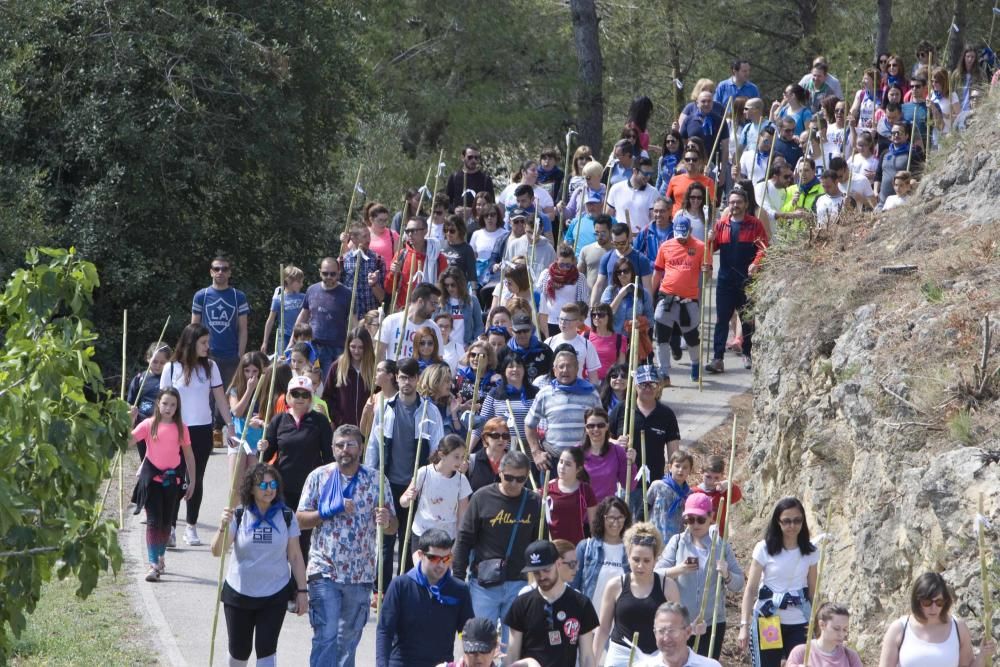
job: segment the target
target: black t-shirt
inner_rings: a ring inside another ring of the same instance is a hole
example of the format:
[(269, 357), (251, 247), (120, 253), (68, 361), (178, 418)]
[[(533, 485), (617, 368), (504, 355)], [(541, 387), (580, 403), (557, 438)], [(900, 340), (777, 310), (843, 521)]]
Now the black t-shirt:
[(516, 597), (503, 622), (512, 629), (522, 633), (521, 655), (517, 658), (534, 658), (544, 667), (562, 667), (575, 664), (580, 637), (593, 631), (599, 624), (598, 615), (588, 597), (566, 585), (562, 595), (551, 604), (535, 589)]
[[(666, 462), (665, 443), (680, 439), (679, 426), (675, 415), (671, 409), (661, 402), (657, 401), (656, 408), (646, 417), (637, 406), (635, 413), (635, 427), (632, 439), (632, 447), (636, 449), (640, 467), (643, 463), (641, 459), (641, 445), (640, 434), (645, 430), (646, 440), (646, 459), (644, 463), (649, 469), (652, 479), (659, 479), (664, 475)], [(625, 404), (620, 402), (609, 415), (609, 426), (612, 434), (615, 438), (622, 434), (624, 424)]]

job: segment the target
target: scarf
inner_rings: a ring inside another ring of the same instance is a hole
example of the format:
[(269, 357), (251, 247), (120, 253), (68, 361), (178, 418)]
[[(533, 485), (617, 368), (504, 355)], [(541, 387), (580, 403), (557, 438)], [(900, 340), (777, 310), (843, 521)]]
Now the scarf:
[(441, 589), (451, 578), (449, 569), (439, 581), (437, 585), (431, 585), (426, 577), (422, 572), (420, 562), (406, 574), (411, 578), (418, 583), (417, 584), (428, 591), (432, 599), (445, 606), (457, 606), (459, 602), (458, 598), (441, 594)]
[(887, 75), (887, 82), (886, 89), (896, 86), (902, 90), (904, 89), (904, 84), (902, 76), (891, 75)]
[(680, 158), (679, 154), (669, 153), (662, 156), (660, 160), (660, 173), (663, 181), (668, 181), (674, 174)]
[(545, 169), (539, 164), (537, 168), (537, 179), (539, 183), (545, 183), (556, 180), (561, 172), (561, 168), (557, 165), (550, 169)]
[(271, 504), (267, 512), (263, 516), (255, 503), (251, 503), (246, 507), (246, 511), (254, 517), (254, 520), (250, 527), (251, 532), (262, 526), (263, 523), (267, 523), (275, 532), (279, 531), (278, 527), (273, 520), (276, 514), (280, 513), (286, 506), (283, 502), (278, 501)]
[(528, 405), (528, 400), (526, 390), (526, 384), (522, 384), (522, 388), (519, 390), (511, 386), (504, 381), (501, 385), (497, 387), (498, 389), (503, 388), (503, 398), (508, 399), (519, 398), (523, 405)]
[(360, 470), (350, 479), (346, 487), (342, 487), (341, 474), (338, 466), (330, 474), (321, 493), (318, 509), (320, 515), (324, 520), (329, 519), (343, 512), (345, 508), (345, 499), (353, 499), (355, 489), (358, 482)]
[(889, 155), (893, 158), (903, 155), (908, 155), (909, 151), (909, 142), (902, 144), (897, 146), (896, 144), (890, 144), (889, 149)]
[(663, 476), (663, 481), (675, 494), (675, 498), (668, 509), (667, 516), (670, 517), (674, 515), (677, 510), (681, 508), (690, 492), (690, 488), (686, 481), (683, 485), (679, 485), (669, 473)]
[[(458, 370), (457, 375), (462, 378), (464, 384), (466, 382), (474, 386), (476, 379), (476, 371), (470, 367), (463, 367)], [(487, 393), (490, 386), (490, 379), (494, 373), (488, 370), (484, 372), (480, 382), (480, 388), (479, 386), (480, 395), (484, 395)]]
[(713, 135), (714, 128), (711, 115), (709, 114), (704, 116), (701, 122), (701, 127), (703, 136), (710, 139)]
[(798, 187), (799, 187), (799, 192), (803, 195), (807, 195), (812, 188), (819, 184), (819, 179), (814, 176), (812, 180), (804, 184), (800, 183)]
[(553, 378), (549, 384), (554, 390), (576, 395), (583, 395), (590, 394), (594, 389), (592, 384), (584, 380), (577, 378), (572, 384), (568, 385), (561, 384), (557, 379)]
[(510, 349), (520, 356), (524, 356), (542, 351), (545, 347), (534, 333), (532, 335), (527, 346), (528, 347), (521, 347), (516, 340), (516, 336), (511, 338), (507, 344), (508, 348)]
[(574, 284), (578, 281), (579, 273), (578, 268), (574, 265), (569, 269), (564, 269), (560, 267), (557, 260), (548, 266), (549, 276), (549, 280), (546, 286), (546, 294), (549, 299), (555, 300), (555, 289)]

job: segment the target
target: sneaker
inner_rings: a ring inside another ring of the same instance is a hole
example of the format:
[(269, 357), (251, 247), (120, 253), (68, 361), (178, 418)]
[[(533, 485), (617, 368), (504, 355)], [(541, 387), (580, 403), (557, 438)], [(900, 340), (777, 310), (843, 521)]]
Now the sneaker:
[(752, 360), (750, 355), (742, 355), (743, 368), (748, 370), (752, 369)]
[(176, 548), (176, 528), (171, 528), (170, 535), (168, 539), (167, 546), (169, 548)]
[(196, 527), (192, 525), (188, 525), (185, 530), (184, 540), (187, 545), (192, 546), (201, 546), (202, 542), (197, 533)]
[(716, 374), (724, 372), (724, 364), (722, 359), (716, 359), (711, 362), (705, 366), (705, 371)]
[(160, 579), (160, 572), (155, 566), (151, 565), (145, 577), (145, 581), (150, 582), (158, 582)]
[(155, 567), (160, 574), (165, 573), (165, 560), (163, 556), (159, 557)]
[(682, 351), (680, 346), (675, 347), (671, 345), (671, 353), (673, 361), (680, 361), (682, 357)]
[(695, 362), (691, 366), (690, 379), (694, 382), (698, 382), (700, 375), (699, 371), (700, 367), (699, 363)]

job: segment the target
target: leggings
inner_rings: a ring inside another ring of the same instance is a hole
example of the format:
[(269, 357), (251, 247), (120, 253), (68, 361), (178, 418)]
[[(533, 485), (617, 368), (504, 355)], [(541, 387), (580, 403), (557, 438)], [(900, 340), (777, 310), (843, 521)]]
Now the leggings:
[[(186, 500), (186, 523), (193, 526), (197, 524), (202, 497), (203, 487), (203, 482), (209, 458), (213, 449), (212, 424), (188, 426), (195, 463), (194, 477), (195, 488), (190, 500)], [(174, 525), (179, 514), (179, 502), (174, 513)]]
[(286, 605), (282, 604), (256, 609), (245, 609), (226, 604), (224, 610), (229, 639), (228, 648), (230, 656), (239, 660), (248, 660), (254, 647), (259, 665), (261, 659), (274, 655), (277, 648), (279, 634), (286, 614)]
[(164, 556), (167, 544), (170, 534), (170, 526), (166, 526), (154, 525), (154, 522), (147, 519), (146, 532), (146, 538), (147, 554), (148, 560), (151, 565), (156, 565), (160, 557)]

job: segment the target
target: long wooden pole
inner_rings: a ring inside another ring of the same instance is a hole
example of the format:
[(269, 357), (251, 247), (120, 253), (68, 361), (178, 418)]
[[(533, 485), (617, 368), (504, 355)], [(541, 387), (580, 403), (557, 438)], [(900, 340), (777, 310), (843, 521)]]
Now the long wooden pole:
[[(472, 437), (475, 423), (474, 419), (476, 412), (475, 406), (478, 400), (479, 389), (484, 366), (489, 362), (484, 362), (483, 357), (479, 357), (477, 363), (476, 373), (474, 382), (472, 404), (467, 412), (468, 418), (468, 427), (464, 457), (464, 461), (468, 461), (471, 451)], [(510, 405), (508, 400), (508, 410)]]
[(546, 506), (548, 494), (547, 488), (550, 480), (551, 469), (547, 468), (545, 472), (542, 491), (541, 502), (541, 514), (539, 522), (538, 536), (538, 540), (542, 540), (544, 537), (544, 532), (547, 522), (547, 516)]
[[(397, 361), (401, 354), (407, 328), (408, 324), (408, 309), (410, 305), (414, 286), (412, 282), (419, 277), (422, 277), (423, 273), (422, 268), (424, 263), (418, 262), (416, 271), (411, 274), (407, 281), (407, 290), (405, 300), (401, 325), (400, 337), (397, 343), (395, 354)], [(400, 278), (404, 274), (401, 271)]]
[[(265, 407), (264, 416), (264, 421), (265, 429), (269, 422), (273, 411), (274, 403), (274, 393), (276, 381), (276, 366), (278, 363), (278, 353), (276, 348), (276, 354), (271, 369), (271, 376), (269, 386), (268, 396)], [(282, 289), (279, 296), (279, 315), (281, 319), (279, 324), (283, 325), (284, 316), (285, 294), (284, 288)], [(283, 326), (279, 326), (276, 335), (276, 341), (283, 339)], [(283, 276), (284, 266), (279, 266), (279, 275)], [(237, 460), (235, 470), (239, 470), (239, 460)], [(251, 409), (256, 403), (251, 401)]]
[[(733, 467), (735, 463), (737, 420), (735, 412), (733, 418), (731, 441), (731, 449), (729, 465), (729, 472), (730, 478), (727, 488), (725, 509), (726, 513), (726, 519), (723, 528), (723, 537), (720, 546), (721, 557), (725, 560), (725, 551), (728, 545), (728, 536), (732, 518), (729, 509), (731, 505), (733, 482)], [(712, 626), (709, 644), (708, 655), (711, 656), (714, 650), (716, 635), (716, 628), (718, 608), (717, 602), (722, 591), (722, 578), (716, 574), (715, 596), (713, 600), (713, 607)], [(711, 567), (715, 564), (707, 564), (707, 567)], [(808, 665), (808, 661), (803, 664)]]
[[(427, 189), (432, 171), (435, 169), (433, 165), (428, 169), (423, 186), (419, 191), (420, 197), (415, 215), (420, 216), (424, 197), (427, 193)], [(401, 222), (401, 234), (405, 226), (405, 222)]]
[[(211, 633), (209, 666), (214, 663), (215, 640), (217, 631), (219, 612), (224, 579), (229, 526), (227, 521), (222, 527), (222, 553), (221, 553), (214, 612)], [(229, 491), (227, 507), (233, 508), (237, 499), (237, 488), (240, 477), (239, 473), (245, 448), (248, 428), (244, 428), (241, 435)], [(263, 386), (262, 382), (256, 385), (250, 405), (255, 404)]]
[[(522, 439), (519, 432), (513, 410), (509, 398), (506, 401), (506, 402), (511, 421), (513, 425), (516, 440), (518, 448), (530, 459), (532, 459), (528, 451), (525, 443)], [(533, 490), (537, 491), (538, 485), (533, 475), (529, 474), (529, 480)], [(468, 447), (467, 445), (466, 451), (468, 451)]]
[[(623, 419), (623, 433), (628, 436), (627, 449), (633, 449), (633, 438), (632, 429), (634, 425), (635, 395), (635, 384), (638, 344), (638, 340), (636, 332), (639, 280), (636, 276), (633, 286), (633, 296), (632, 339), (630, 343), (629, 358), (626, 394), (625, 413)], [(631, 461), (626, 457), (625, 489), (623, 489), (624, 499), (627, 504), (631, 490)], [(645, 459), (639, 465), (645, 465)], [(645, 505), (645, 497), (642, 501)]]
[(360, 179), (363, 165), (363, 161), (359, 165), (355, 183), (352, 192), (344, 228), (345, 230), (349, 229), (351, 222), (351, 218), (355, 202), (355, 197), (360, 185)]
[(637, 631), (633, 633), (629, 654), (628, 663), (627, 662), (628, 667), (633, 667), (634, 662), (635, 658), (636, 649), (638, 642), (640, 633)]
[[(980, 492), (978, 498), (978, 515), (976, 519), (977, 537), (979, 552), (981, 585), (982, 589), (983, 607), (982, 615), (984, 631), (984, 640), (992, 640), (992, 622), (993, 610), (990, 581), (990, 574), (988, 552), (985, 535), (986, 525), (984, 505), (984, 494)], [(993, 661), (993, 655), (985, 655), (984, 660), (984, 667), (992, 667)]]
[[(716, 530), (712, 537), (708, 560), (706, 562), (705, 581), (698, 614), (697, 619), (703, 621), (707, 605), (709, 587), (713, 569), (713, 564), (719, 536), (718, 530)], [(694, 652), (697, 654), (699, 650), (701, 641), (704, 636), (704, 632), (695, 638)]]
[[(122, 368), (120, 388), (120, 398), (123, 402), (125, 399), (127, 372), (127, 342), (128, 320), (128, 312), (126, 308), (123, 312), (122, 353)], [(124, 483), (124, 471), (123, 456), (119, 458), (118, 473), (119, 495), (119, 527), (124, 527), (124, 506), (125, 502)]]
[[(821, 591), (821, 584), (826, 560), (827, 552), (826, 545), (830, 538), (828, 537), (820, 544), (820, 556), (817, 571), (815, 591), (811, 591), (812, 597), (812, 607), (807, 630), (803, 665), (808, 665), (812, 647), (812, 640), (815, 623), (818, 614)], [(828, 507), (825, 528), (829, 532), (832, 515), (832, 502)]]
[[(645, 500), (647, 494), (648, 480), (648, 466), (646, 466), (646, 443), (645, 430), (641, 430), (640, 435), (642, 466), (640, 469), (640, 473), (642, 481), (642, 496)], [(643, 521), (648, 521), (648, 505), (644, 500), (643, 505)]]
[[(407, 520), (403, 540), (403, 548), (401, 553), (398, 574), (400, 575), (404, 574), (405, 561), (413, 520), (416, 513), (419, 500), (419, 496), (413, 496), (407, 516)], [(416, 491), (416, 480), (419, 468), (419, 464), (421, 447), (421, 440), (423, 436), (424, 422), (426, 418), (427, 406), (430, 401), (430, 397), (423, 397), (424, 402), (420, 419), (415, 430), (417, 435), (416, 450), (411, 484)], [(382, 417), (384, 422), (384, 413)]]
[[(559, 200), (563, 205), (565, 211), (566, 200), (568, 192), (568, 186), (570, 178), (570, 167), (572, 139), (577, 133), (573, 130), (569, 130), (566, 135), (566, 153), (564, 161), (564, 170), (562, 186)], [(555, 241), (555, 247), (558, 248), (563, 232), (562, 215), (560, 211), (558, 226), (554, 237)]]
[[(379, 432), (378, 436), (379, 458), (378, 508), (383, 508), (385, 504), (385, 487), (384, 424), (384, 394), (380, 393), (378, 406), (380, 418)], [(381, 526), (377, 526), (377, 559), (376, 621), (378, 622), (380, 615), (384, 584), (383, 561), (383, 553), (384, 533)]]

